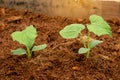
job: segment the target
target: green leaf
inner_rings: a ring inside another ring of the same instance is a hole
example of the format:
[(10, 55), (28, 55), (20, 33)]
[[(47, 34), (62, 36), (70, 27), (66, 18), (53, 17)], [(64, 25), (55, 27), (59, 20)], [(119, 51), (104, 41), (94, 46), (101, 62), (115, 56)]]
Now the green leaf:
[(22, 55), (26, 54), (26, 51), (24, 50), (25, 49), (19, 48), (15, 50), (11, 50), (12, 54), (15, 55)]
[(81, 24), (73, 24), (65, 26), (65, 28), (58, 33), (64, 38), (67, 39), (74, 38), (78, 37), (78, 35), (84, 28), (85, 30), (85, 26)]
[(32, 51), (36, 51), (45, 49), (47, 45), (45, 44), (41, 44), (43, 45), (34, 46), (32, 49)]
[(78, 51), (79, 54), (83, 54), (88, 52), (89, 51), (91, 50), (87, 48), (80, 48)]
[(99, 44), (103, 42), (103, 41), (98, 40), (94, 40), (90, 42), (90, 48), (92, 48)]
[(112, 36), (112, 32), (111, 32), (109, 24), (101, 17), (96, 15), (92, 15), (91, 14), (90, 19), (91, 24), (87, 25), (87, 27), (89, 31), (94, 33), (99, 36), (106, 34), (109, 34), (107, 35)]
[(36, 37), (37, 37), (37, 33), (35, 28), (31, 25), (29, 26), (24, 30), (22, 31), (17, 31), (11, 34), (13, 41), (17, 41), (21, 44), (23, 44), (29, 48), (30, 50), (32, 47), (34, 42)]

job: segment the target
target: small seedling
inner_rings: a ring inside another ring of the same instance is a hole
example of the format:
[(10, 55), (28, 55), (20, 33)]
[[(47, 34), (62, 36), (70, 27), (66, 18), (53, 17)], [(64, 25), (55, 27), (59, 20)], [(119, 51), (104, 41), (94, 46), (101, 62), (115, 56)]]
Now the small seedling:
[[(59, 33), (63, 38), (67, 39), (76, 38), (80, 35), (81, 40), (82, 40), (83, 45), (84, 43), (84, 47), (80, 48), (78, 51), (79, 54), (83, 54), (86, 53), (86, 58), (89, 58), (90, 50), (97, 45), (103, 42), (104, 41), (96, 40), (90, 40), (91, 38), (90, 36), (91, 32), (92, 32), (98, 36), (104, 35), (107, 34), (110, 36), (112, 36), (112, 31), (111, 33), (110, 27), (104, 19), (100, 16), (95, 15), (91, 15), (89, 19), (90, 19), (91, 24), (86, 24), (86, 27), (82, 24), (73, 24), (65, 26), (64, 29), (62, 29)], [(83, 31), (87, 26), (88, 31), (87, 36), (82, 34), (82, 29)]]
[(15, 50), (12, 50), (10, 51), (14, 54), (12, 55), (20, 55), (27, 54), (28, 58), (31, 58), (33, 50), (34, 51), (36, 51), (41, 50), (46, 48), (46, 44), (39, 45), (37, 46), (33, 46), (33, 45), (35, 41), (36, 36), (37, 38), (37, 33), (35, 28), (31, 25), (27, 27), (26, 28), (26, 29), (22, 31), (18, 31), (14, 32), (11, 34), (13, 41), (16, 41), (20, 43), (21, 44), (25, 45), (26, 47), (26, 52), (24, 49), (20, 48), (19, 48)]

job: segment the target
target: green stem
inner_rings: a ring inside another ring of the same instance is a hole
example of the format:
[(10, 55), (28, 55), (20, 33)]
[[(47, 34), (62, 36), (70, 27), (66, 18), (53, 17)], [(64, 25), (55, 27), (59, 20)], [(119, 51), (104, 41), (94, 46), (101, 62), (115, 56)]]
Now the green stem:
[[(87, 45), (88, 49), (90, 49), (90, 32), (88, 30), (88, 36), (87, 40), (88, 38), (87, 42), (88, 40)], [(89, 50), (86, 55), (86, 58), (89, 58), (90, 50)]]
[(29, 48), (27, 46), (27, 53), (28, 59), (30, 59), (32, 55), (32, 54)]

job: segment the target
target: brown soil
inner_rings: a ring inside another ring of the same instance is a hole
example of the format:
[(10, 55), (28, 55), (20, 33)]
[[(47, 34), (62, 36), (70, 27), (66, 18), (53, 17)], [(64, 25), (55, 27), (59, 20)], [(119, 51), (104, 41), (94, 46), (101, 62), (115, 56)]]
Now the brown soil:
[[(90, 58), (86, 59), (84, 55), (81, 55), (77, 54), (77, 51), (82, 45), (78, 39), (74, 40), (75, 39), (67, 40), (63, 39), (59, 34), (59, 31), (66, 25), (73, 23), (86, 23), (90, 22), (86, 19), (82, 20), (83, 19), (77, 19), (57, 17), (50, 17), (45, 15), (37, 14), (27, 11), (17, 11), (13, 9), (10, 9), (0, 8), (0, 60), (0, 80), (120, 80), (120, 21), (115, 18), (107, 21), (111, 25), (111, 29), (113, 33), (112, 37), (107, 36), (107, 35), (99, 37), (99, 38), (93, 35), (92, 36), (96, 38), (104, 41), (103, 43), (97, 46), (92, 50), (91, 51)], [(36, 40), (35, 45), (45, 43), (47, 44), (47, 48), (41, 51), (34, 52), (33, 56), (29, 61), (26, 56), (27, 55), (19, 56), (15, 56), (11, 54), (11, 50), (14, 49), (21, 47), (25, 48), (24, 46), (19, 44), (16, 42), (12, 41), (10, 34), (15, 31), (19, 30), (23, 30), (27, 25), (34, 25), (36, 28), (38, 32), (38, 36)]]

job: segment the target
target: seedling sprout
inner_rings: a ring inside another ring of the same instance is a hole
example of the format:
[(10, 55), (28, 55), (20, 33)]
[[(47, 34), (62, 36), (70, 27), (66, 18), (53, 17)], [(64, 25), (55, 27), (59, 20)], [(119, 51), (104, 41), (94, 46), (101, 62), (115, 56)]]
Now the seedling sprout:
[[(103, 41), (97, 40), (93, 40), (91, 41), (90, 39), (91, 37), (90, 38), (91, 34), (92, 31), (95, 35), (99, 36), (107, 34), (107, 35), (112, 36), (112, 32), (111, 32), (109, 24), (100, 16), (95, 15), (91, 15), (89, 19), (90, 19), (90, 23), (92, 24), (86, 24), (86, 26), (82, 24), (71, 24), (64, 27), (64, 29), (62, 29), (59, 33), (63, 38), (68, 39), (77, 38), (80, 34), (80, 37), (82, 41), (82, 42), (84, 45), (84, 47), (81, 47), (78, 51), (79, 54), (83, 54), (86, 53), (86, 58), (89, 58), (90, 50), (97, 45), (103, 42)], [(87, 35), (82, 34), (82, 29), (83, 31), (86, 27), (88, 30), (88, 31)], [(85, 35), (87, 37), (86, 40), (84, 39)]]
[(25, 54), (29, 57), (27, 58), (31, 58), (32, 56), (32, 52), (35, 51), (41, 50), (46, 48), (46, 44), (45, 44), (34, 46), (33, 45), (35, 41), (36, 36), (37, 38), (37, 33), (35, 27), (34, 29), (33, 25), (29, 25), (31, 26), (26, 27), (26, 29), (22, 31), (18, 31), (14, 32), (11, 34), (13, 41), (16, 41), (20, 43), (21, 44), (25, 45), (26, 47), (26, 52), (24, 49), (20, 48), (19, 48), (15, 50), (11, 50), (12, 54), (15, 55), (21, 55)]

